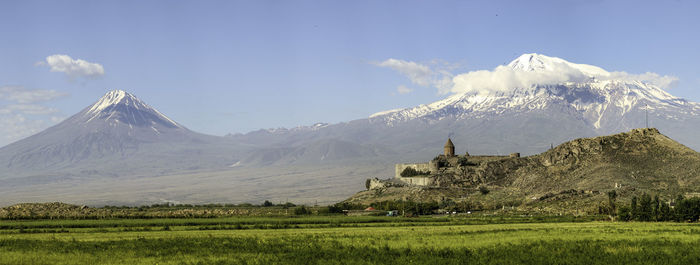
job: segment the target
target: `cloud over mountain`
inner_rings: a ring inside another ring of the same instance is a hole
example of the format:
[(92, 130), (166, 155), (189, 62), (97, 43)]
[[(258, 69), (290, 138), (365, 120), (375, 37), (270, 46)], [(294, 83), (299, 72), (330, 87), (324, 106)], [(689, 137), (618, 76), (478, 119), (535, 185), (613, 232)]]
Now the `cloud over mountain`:
[(475, 93), (504, 92), (516, 88), (526, 88), (535, 85), (552, 85), (571, 81), (578, 82), (585, 80), (587, 77), (578, 70), (562, 64), (563, 65), (555, 65), (555, 69), (549, 71), (537, 72), (531, 72), (519, 70), (506, 66), (499, 66), (490, 71), (486, 70), (473, 71), (455, 76), (453, 80), (454, 84), (450, 92), (457, 93), (473, 92)]
[[(392, 58), (374, 64), (383, 67), (388, 67), (406, 76), (414, 84), (426, 87), (433, 87), (437, 89), (439, 94), (454, 94), (465, 93), (486, 94), (494, 92), (505, 92), (519, 88), (526, 88), (536, 85), (554, 85), (569, 82), (581, 83), (591, 80), (614, 80), (637, 81), (654, 85), (666, 90), (678, 83), (678, 77), (648, 72), (641, 74), (633, 74), (622, 71), (609, 72), (601, 68), (591, 65), (571, 63), (562, 59), (533, 53), (523, 55), (507, 65), (501, 65), (491, 70), (478, 70), (455, 74), (451, 71), (455, 69), (434, 62), (429, 65)], [(406, 86), (399, 86), (397, 91), (407, 93)]]
[[(436, 87), (440, 92), (447, 91), (453, 86), (452, 80), (453, 76), (449, 70), (454, 66), (452, 66), (443, 62), (433, 61), (430, 65), (409, 61), (390, 58), (384, 61), (372, 63), (378, 66), (390, 68), (409, 78), (410, 81), (414, 84), (425, 87)], [(402, 85), (396, 88), (400, 94), (405, 94), (411, 92), (406, 86)]]
[(416, 62), (401, 60), (391, 58), (381, 62), (375, 64), (382, 67), (388, 67), (406, 76), (415, 84), (423, 86), (428, 86), (430, 83), (430, 76), (432, 75), (432, 71), (428, 66), (417, 63)]
[(524, 54), (507, 65), (501, 65), (491, 70), (478, 70), (456, 75), (453, 80), (454, 85), (449, 91), (453, 93), (472, 93), (483, 94), (491, 92), (503, 92), (519, 88), (528, 88), (534, 85), (554, 85), (569, 82), (579, 83), (596, 80), (613, 80), (636, 81), (647, 83), (666, 89), (670, 88), (678, 81), (677, 77), (648, 72), (641, 74), (632, 74), (625, 72), (609, 72), (601, 68), (591, 65), (571, 63), (559, 58), (546, 56), (538, 54)]
[(602, 79), (620, 79), (629, 81), (634, 80), (638, 80), (643, 82), (652, 84), (664, 89), (669, 89), (676, 85), (679, 80), (678, 77), (666, 75), (662, 76), (656, 73), (651, 72), (647, 72), (642, 74), (630, 74), (626, 72), (621, 71), (619, 72), (611, 72), (609, 76), (605, 77), (599, 77)]

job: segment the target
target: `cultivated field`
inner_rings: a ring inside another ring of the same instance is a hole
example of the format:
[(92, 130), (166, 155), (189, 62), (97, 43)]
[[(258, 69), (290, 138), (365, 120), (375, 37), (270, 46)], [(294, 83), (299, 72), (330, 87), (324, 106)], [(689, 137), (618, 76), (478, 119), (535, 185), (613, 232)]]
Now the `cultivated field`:
[(665, 223), (613, 223), (563, 217), (543, 218), (521, 217), (431, 217), (409, 218), (325, 216), (303, 217), (244, 217), (193, 219), (147, 219), (0, 221), (0, 264), (697, 264), (700, 260), (700, 226), (693, 224)]

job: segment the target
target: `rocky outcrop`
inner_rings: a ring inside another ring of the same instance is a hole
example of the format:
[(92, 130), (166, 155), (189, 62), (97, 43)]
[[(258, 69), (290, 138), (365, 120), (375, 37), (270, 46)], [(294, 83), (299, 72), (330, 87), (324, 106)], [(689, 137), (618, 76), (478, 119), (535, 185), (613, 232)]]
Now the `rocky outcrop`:
[(389, 179), (383, 180), (375, 177), (375, 178), (365, 180), (367, 181), (366, 186), (367, 190), (374, 190), (383, 189), (391, 187), (401, 187), (406, 186), (408, 185), (404, 183), (396, 180), (397, 179)]

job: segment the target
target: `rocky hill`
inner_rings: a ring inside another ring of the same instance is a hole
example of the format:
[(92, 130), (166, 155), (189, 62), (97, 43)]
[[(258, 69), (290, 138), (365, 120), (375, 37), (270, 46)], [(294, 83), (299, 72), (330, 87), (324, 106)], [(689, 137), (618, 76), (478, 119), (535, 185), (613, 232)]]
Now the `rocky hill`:
[(447, 171), (441, 174), (434, 175), (434, 185), (426, 187), (408, 185), (387, 187), (360, 192), (347, 201), (365, 203), (387, 200), (443, 201), (448, 200), (465, 203), (474, 209), (513, 208), (555, 212), (596, 211), (598, 205), (607, 201), (607, 192), (615, 190), (622, 202), (642, 193), (655, 194), (669, 201), (678, 194), (687, 195), (700, 191), (700, 154), (660, 133), (657, 129), (648, 128), (607, 136), (577, 139), (557, 146), (543, 153), (531, 156), (514, 158), (508, 157), (498, 160), (471, 165), (473, 169)]

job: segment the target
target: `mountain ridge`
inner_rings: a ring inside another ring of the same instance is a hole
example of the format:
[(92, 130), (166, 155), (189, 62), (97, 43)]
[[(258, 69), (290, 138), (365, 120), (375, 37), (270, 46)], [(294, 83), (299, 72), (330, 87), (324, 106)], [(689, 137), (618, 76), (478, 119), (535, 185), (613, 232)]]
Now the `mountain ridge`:
[[(40, 196), (31, 192), (45, 188), (55, 193), (70, 190), (60, 184), (73, 179), (78, 186), (89, 180), (96, 189), (114, 179), (130, 179), (137, 182), (153, 179), (177, 179), (176, 183), (199, 181), (190, 185), (205, 185), (209, 176), (217, 176), (217, 183), (206, 187), (218, 191), (226, 182), (249, 187), (245, 195), (221, 191), (233, 201), (252, 198), (283, 200), (287, 197), (315, 199), (322, 193), (326, 200), (341, 200), (363, 187), (361, 181), (370, 175), (378, 177), (393, 175), (393, 163), (428, 160), (441, 150), (445, 139), (450, 136), (456, 144), (457, 153), (484, 154), (506, 154), (518, 152), (524, 155), (538, 154), (571, 139), (617, 133), (644, 126), (647, 113), (651, 126), (660, 128), (666, 135), (696, 150), (700, 150), (698, 104), (672, 96), (657, 86), (643, 80), (615, 79), (619, 75), (612, 71), (608, 77), (594, 67), (571, 63), (567, 69), (579, 67), (578, 72), (596, 75), (591, 78), (583, 76), (580, 83), (535, 84), (524, 88), (480, 93), (473, 92), (456, 94), (436, 102), (402, 110), (386, 112), (366, 118), (333, 124), (320, 123), (308, 126), (262, 130), (222, 137), (197, 133), (174, 121), (125, 91), (113, 91), (65, 121), (37, 134), (0, 148), (0, 178), (10, 184), (1, 193), (24, 187), (28, 196)], [(101, 201), (137, 200), (146, 201), (166, 197), (182, 201), (206, 202), (207, 194), (192, 195), (185, 190), (168, 192), (182, 184), (155, 183), (149, 186), (153, 188), (126, 197), (117, 193)], [(540, 56), (524, 55), (519, 67), (528, 71), (515, 70), (506, 65), (498, 68), (523, 74), (561, 67), (561, 62), (549, 63)], [(292, 183), (301, 187), (293, 193), (268, 192), (271, 186), (291, 192), (295, 187), (279, 187), (278, 183)], [(281, 178), (293, 171), (306, 180), (302, 183)], [(251, 175), (263, 174), (268, 181), (262, 183)], [(331, 186), (338, 188), (334, 194), (323, 193)], [(263, 195), (284, 197), (254, 197)]]
[[(568, 81), (560, 83), (538, 84), (506, 90), (456, 93), (442, 100), (413, 107), (383, 111), (371, 115), (367, 118), (329, 125), (317, 130), (296, 130), (276, 129), (273, 134), (259, 131), (234, 136), (240, 140), (256, 139), (260, 142), (299, 144), (298, 140), (309, 136), (320, 137), (326, 136), (367, 144), (382, 144), (406, 156), (392, 158), (396, 161), (400, 159), (426, 157), (433, 153), (433, 139), (440, 139), (452, 135), (467, 144), (466, 148), (477, 153), (516, 152), (527, 154), (539, 153), (551, 144), (557, 144), (572, 138), (611, 134), (649, 125), (661, 128), (670, 136), (695, 149), (700, 151), (700, 141), (691, 132), (700, 129), (700, 104), (673, 96), (650, 81), (636, 80), (622, 72), (609, 72), (597, 66), (572, 63), (559, 58), (535, 54), (524, 54), (508, 64), (497, 68), (518, 74), (527, 74), (531, 72), (546, 72), (546, 76), (554, 74), (563, 67), (569, 75), (578, 76), (578, 82)], [(408, 136), (407, 131), (414, 133)]]

